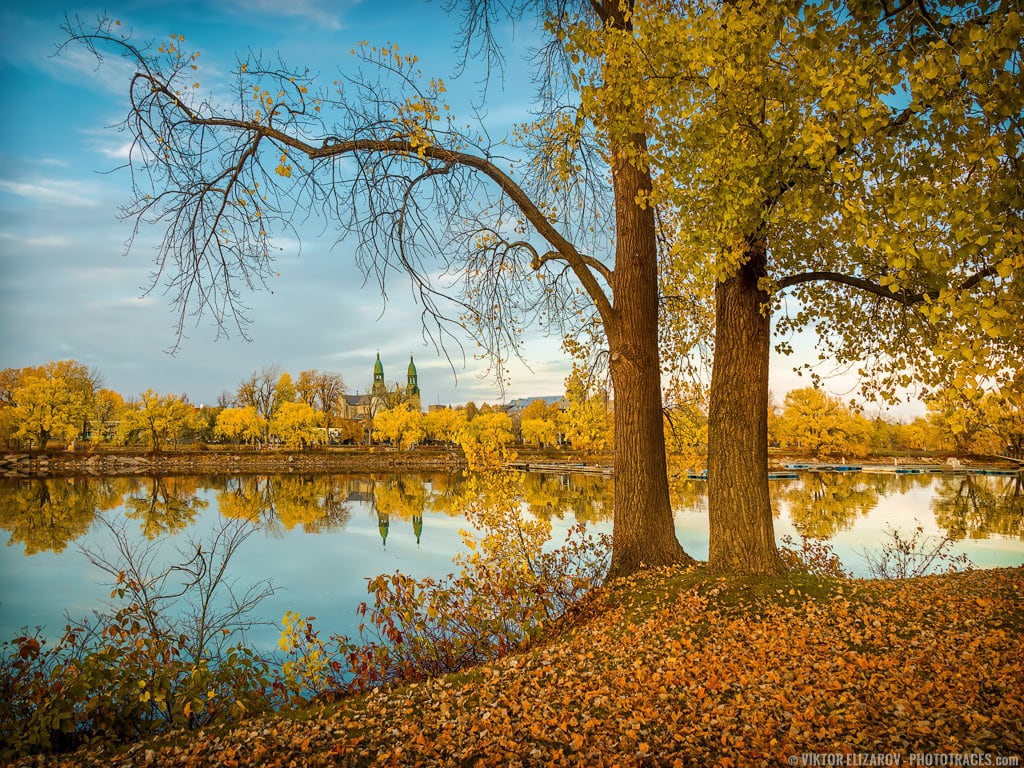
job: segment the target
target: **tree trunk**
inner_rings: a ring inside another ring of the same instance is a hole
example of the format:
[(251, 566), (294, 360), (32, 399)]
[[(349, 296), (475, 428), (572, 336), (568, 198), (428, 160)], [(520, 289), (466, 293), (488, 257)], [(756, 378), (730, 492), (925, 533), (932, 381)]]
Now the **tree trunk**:
[(739, 573), (778, 573), (783, 569), (775, 543), (768, 485), (767, 427), (770, 320), (767, 307), (768, 295), (758, 287), (759, 279), (766, 275), (766, 251), (763, 242), (753, 240), (748, 246), (746, 263), (734, 276), (717, 284), (715, 347), (709, 409), (708, 495), (709, 501), (709, 567), (712, 571)]
[[(627, 576), (643, 568), (694, 562), (677, 542), (668, 488), (662, 409), (658, 344), (658, 287), (657, 248), (653, 210), (636, 204), (638, 194), (650, 190), (650, 176), (615, 153), (612, 168), (616, 205), (616, 251), (612, 290), (614, 298), (614, 320), (606, 325), (610, 356), (610, 368), (615, 397), (615, 466), (613, 548), (609, 578)], [(642, 145), (642, 136), (633, 140)]]

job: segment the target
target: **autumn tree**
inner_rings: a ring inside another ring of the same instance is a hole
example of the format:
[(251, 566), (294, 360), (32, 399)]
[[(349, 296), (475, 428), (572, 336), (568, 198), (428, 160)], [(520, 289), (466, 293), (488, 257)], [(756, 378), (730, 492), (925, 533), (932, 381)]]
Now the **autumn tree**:
[(287, 403), (292, 403), (296, 401), (297, 393), (291, 375), (286, 371), (281, 373), (274, 387), (273, 396), (273, 402), (271, 408), (271, 416), (279, 410), (281, 406)]
[[(410, 274), (430, 332), (440, 340), (457, 338), (466, 329), (491, 356), (497, 377), (503, 381), (506, 360), (520, 351), (522, 328), (529, 322), (570, 336), (595, 319), (604, 331), (615, 398), (615, 516), (611, 575), (626, 575), (642, 567), (689, 562), (675, 537), (666, 476), (658, 342), (658, 244), (647, 150), (650, 115), (637, 100), (581, 98), (581, 87), (600, 89), (637, 74), (636, 62), (619, 55), (617, 45), (582, 59), (565, 48), (576, 21), (626, 40), (634, 37), (634, 2), (614, 0), (576, 4), (543, 1), (512, 6), (510, 13), (542, 20), (547, 38), (537, 55), (540, 90), (537, 118), (511, 135), (491, 140), (487, 125), (469, 125), (451, 115), (441, 80), (420, 75), (417, 59), (390, 46), (358, 48), (361, 65), (343, 73), (338, 86), (320, 86), (309, 73), (250, 55), (235, 68), (237, 103), (207, 97), (195, 84), (200, 61), (178, 35), (152, 47), (136, 44), (111, 20), (92, 30), (69, 23), (69, 39), (98, 55), (114, 50), (135, 71), (129, 82), (130, 109), (124, 124), (133, 144), (134, 194), (127, 216), (165, 228), (158, 250), (159, 270), (175, 289), (182, 324), (189, 312), (211, 310), (220, 323), (247, 321), (239, 287), (262, 283), (272, 272), (271, 237), (292, 227), (294, 211), (320, 210), (354, 239), (360, 265), (383, 286), (388, 271), (397, 268)], [(462, 22), (467, 54), (479, 53), (489, 68), (503, 59), (492, 30), (511, 9), (482, 1), (465, 3)], [(523, 162), (507, 161), (513, 151)]]
[(741, 0), (722, 3), (640, 3), (631, 18), (632, 34), (582, 21), (570, 31), (571, 49), (589, 61), (626, 61), (625, 66), (589, 70), (583, 92), (591, 114), (606, 114), (610, 132), (628, 136), (637, 123), (621, 119), (624, 102), (649, 117), (646, 148), (654, 184), (645, 200), (666, 213), (673, 258), (667, 282), (674, 296), (713, 296), (715, 308), (714, 358), (709, 397), (709, 565), (715, 570), (779, 571), (768, 490), (766, 420), (772, 323), (783, 352), (793, 331), (810, 327), (817, 335), (823, 356), (861, 371), (866, 395), (893, 398), (908, 385), (924, 392), (946, 383), (964, 391), (997, 387), (1018, 368), (1023, 355), (1024, 277), (1021, 164), (1024, 94), (1021, 69), (1022, 25), (1019, 6), (1001, 1), (858, 3), (840, 1), (764, 3)]
[(782, 412), (778, 419), (775, 434), (781, 443), (809, 451), (822, 456), (849, 454), (862, 457), (868, 453), (871, 429), (870, 423), (858, 413), (853, 412), (836, 398), (828, 395), (819, 389), (808, 387), (790, 391), (785, 397)]
[(96, 442), (101, 442), (113, 436), (116, 426), (126, 406), (121, 394), (111, 389), (103, 388), (97, 391), (95, 397), (95, 403), (92, 421), (92, 434), (91, 439)]
[(240, 384), (236, 392), (235, 403), (238, 407), (253, 407), (259, 416), (267, 420), (272, 416), (276, 403), (276, 389), (282, 373), (278, 365), (266, 366), (258, 372), (254, 372)]
[(554, 445), (558, 438), (558, 424), (553, 420), (541, 417), (522, 418), (520, 422), (520, 431), (524, 445), (533, 445), (543, 447)]
[(471, 468), (490, 469), (504, 466), (507, 462), (514, 459), (514, 452), (510, 449), (514, 439), (510, 415), (503, 412), (493, 412), (479, 415), (475, 418), (466, 422), (459, 434), (458, 441), (464, 452)]
[(454, 444), (461, 429), (466, 421), (465, 411), (461, 409), (447, 408), (434, 408), (423, 415), (423, 428), (427, 438), (438, 443), (447, 444)]
[(597, 387), (591, 385), (578, 372), (574, 372), (567, 381), (566, 401), (568, 406), (559, 413), (558, 424), (567, 441), (577, 450), (588, 452), (602, 451), (611, 441), (611, 431), (610, 414), (606, 402), (605, 394)]
[(150, 389), (140, 395), (139, 401), (129, 405), (123, 413), (117, 429), (116, 439), (123, 444), (141, 442), (158, 451), (163, 449), (170, 443), (178, 442), (187, 432), (203, 428), (205, 424), (198, 411), (185, 397), (168, 393), (162, 395)]
[(28, 439), (43, 449), (51, 439), (70, 441), (80, 435), (86, 427), (94, 402), (98, 376), (82, 364), (72, 360), (49, 362), (42, 366), (21, 369), (17, 376), (17, 383), (10, 395), (14, 403), (12, 416), (18, 426), (15, 436)]
[(225, 408), (218, 415), (214, 430), (216, 436), (237, 442), (246, 443), (255, 443), (267, 433), (267, 421), (259, 415), (253, 405), (240, 408)]
[(558, 402), (548, 405), (543, 399), (535, 399), (528, 404), (519, 415), (519, 428), (524, 445), (536, 445), (542, 447), (555, 444), (558, 439), (559, 428), (557, 423), (560, 411)]
[(346, 392), (344, 381), (340, 374), (310, 369), (301, 371), (295, 386), (298, 397), (312, 407), (316, 408), (323, 416), (323, 427), (329, 431), (332, 424), (332, 419), (337, 413)]
[(306, 447), (320, 440), (325, 441), (328, 436), (318, 428), (319, 416), (316, 410), (304, 402), (282, 401), (277, 406), (269, 424), (269, 433), (278, 438), (286, 447)]
[(423, 415), (419, 409), (410, 402), (405, 402), (378, 412), (373, 418), (373, 430), (372, 435), (375, 440), (389, 442), (393, 445), (406, 450), (421, 442), (425, 434)]

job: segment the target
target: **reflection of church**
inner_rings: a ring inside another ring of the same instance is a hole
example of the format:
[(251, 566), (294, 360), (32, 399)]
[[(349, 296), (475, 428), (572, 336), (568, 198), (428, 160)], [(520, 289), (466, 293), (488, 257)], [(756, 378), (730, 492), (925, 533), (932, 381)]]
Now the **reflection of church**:
[[(373, 368), (372, 386), (368, 394), (344, 395), (344, 409), (343, 418), (356, 420), (371, 419), (376, 412), (381, 406), (381, 399), (387, 396), (388, 391), (385, 379), (383, 364), (378, 351)], [(418, 375), (412, 354), (407, 369), (407, 381), (405, 392), (408, 397), (419, 396)]]

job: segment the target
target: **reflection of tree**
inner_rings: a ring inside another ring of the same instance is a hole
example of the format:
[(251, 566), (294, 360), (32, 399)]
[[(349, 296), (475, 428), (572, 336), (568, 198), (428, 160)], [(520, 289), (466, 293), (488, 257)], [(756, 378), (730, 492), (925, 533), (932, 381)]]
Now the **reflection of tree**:
[(524, 498), (531, 513), (539, 518), (546, 519), (553, 517), (560, 519), (570, 513), (578, 522), (596, 522), (612, 519), (613, 482), (608, 478), (599, 475), (526, 473), (522, 487)]
[(140, 520), (142, 531), (146, 538), (152, 540), (164, 534), (173, 534), (192, 524), (198, 511), (208, 507), (208, 502), (198, 497), (198, 479), (193, 477), (152, 477), (143, 480), (141, 490), (130, 493), (124, 502), (126, 516), (130, 519)]
[(432, 511), (450, 516), (457, 516), (462, 514), (466, 506), (465, 490), (466, 486), (465, 478), (460, 474), (440, 474), (422, 477), (427, 490), (427, 498), (425, 506)]
[(272, 532), (282, 527), (288, 531), (300, 524), (306, 532), (320, 532), (344, 527), (351, 513), (345, 502), (348, 495), (347, 482), (342, 478), (326, 475), (288, 475), (276, 477), (252, 476), (231, 478), (224, 489), (216, 495), (221, 514), (228, 518), (249, 520)]
[(221, 515), (228, 518), (268, 524), (274, 522), (276, 516), (274, 511), (273, 492), (270, 477), (252, 475), (231, 477), (225, 488), (217, 493), (217, 504)]
[(9, 545), (17, 542), (24, 543), (26, 556), (46, 551), (61, 552), (69, 542), (85, 534), (93, 521), (97, 506), (96, 481), (91, 479), (21, 479), (15, 480), (0, 480), (0, 525), (10, 533)]
[(802, 535), (812, 538), (829, 538), (838, 532), (850, 528), (858, 515), (865, 515), (877, 506), (880, 494), (874, 483), (859, 474), (833, 473), (812, 473), (801, 483), (779, 489), (772, 495), (778, 500), (786, 503), (794, 526)]
[(700, 480), (689, 479), (682, 475), (676, 475), (670, 481), (670, 499), (673, 510), (690, 510), (707, 511), (707, 482)]
[(985, 538), (991, 534), (1024, 539), (1024, 476), (1020, 474), (1011, 477), (971, 476), (942, 477), (936, 484), (932, 507), (937, 524), (953, 539), (974, 538)]
[(345, 503), (347, 493), (340, 478), (327, 475), (309, 475), (305, 476), (289, 475), (274, 479), (276, 510), (279, 521), (288, 531), (300, 524), (306, 532), (320, 532), (343, 528), (348, 522), (351, 513)]

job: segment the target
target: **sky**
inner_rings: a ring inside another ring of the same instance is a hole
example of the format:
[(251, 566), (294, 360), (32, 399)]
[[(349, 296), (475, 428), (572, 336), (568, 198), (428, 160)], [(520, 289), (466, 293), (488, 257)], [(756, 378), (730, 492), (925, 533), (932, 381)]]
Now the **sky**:
[[(469, 343), (446, 358), (425, 336), (409, 287), (395, 282), (385, 306), (376, 283), (365, 283), (352, 258), (352, 248), (315, 226), (300, 229), (300, 240), (281, 240), (272, 289), (246, 296), (254, 322), (246, 328), (248, 341), (235, 332), (219, 339), (211, 317), (189, 326), (176, 350), (176, 309), (159, 288), (149, 293), (157, 229), (144, 228), (130, 253), (124, 251), (132, 226), (119, 217), (119, 207), (128, 202), (127, 139), (113, 127), (126, 115), (128, 71), (115, 61), (100, 67), (78, 48), (54, 57), (66, 13), (90, 22), (105, 12), (143, 41), (182, 35), (188, 48), (200, 51), (204, 76), (225, 74), (252, 49), (319, 72), (327, 79), (352, 60), (349, 52), (358, 41), (394, 45), (419, 56), (423, 70), (451, 81), (458, 58), (451, 47), (458, 22), (445, 14), (440, 2), (324, 0), (116, 0), (96, 5), (9, 0), (0, 11), (0, 90), (6, 114), (0, 136), (0, 368), (38, 365), (51, 360), (76, 359), (98, 372), (106, 386), (131, 399), (148, 389), (187, 395), (194, 404), (213, 403), (253, 373), (273, 364), (295, 376), (305, 368), (340, 372), (351, 394), (369, 390), (375, 354), (380, 354), (387, 382), (403, 382), (410, 354), (415, 357), (424, 404), (482, 403), (562, 393), (570, 364), (557, 339), (529, 332), (524, 350), (528, 365), (514, 363), (503, 394)], [(527, 118), (532, 93), (526, 68), (511, 62), (501, 87), (491, 92), (488, 121), (492, 135), (509, 132), (514, 120)], [(773, 357), (771, 388), (778, 402), (788, 390), (810, 384), (792, 372), (796, 360)], [(456, 110), (477, 92), (472, 69), (448, 93)], [(502, 30), (513, 51), (527, 49), (533, 29)], [(826, 387), (845, 398), (853, 394), (854, 380), (841, 374)], [(912, 415), (921, 409), (913, 404), (895, 412), (896, 417)], [(810, 350), (809, 338), (796, 341), (797, 350)]]

